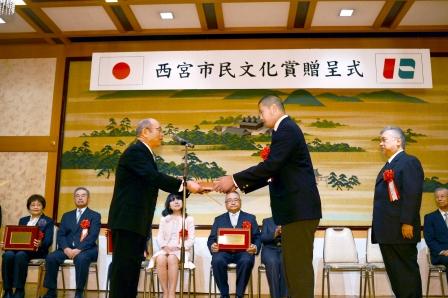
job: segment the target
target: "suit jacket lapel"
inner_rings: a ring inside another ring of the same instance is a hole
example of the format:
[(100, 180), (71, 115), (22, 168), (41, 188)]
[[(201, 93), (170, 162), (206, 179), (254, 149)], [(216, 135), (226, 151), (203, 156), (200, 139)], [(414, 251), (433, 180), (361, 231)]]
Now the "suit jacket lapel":
[(151, 161), (151, 162), (155, 168), (157, 170), (158, 170), (157, 165), (155, 160), (155, 156), (151, 152), (146, 146), (144, 143), (139, 140), (138, 142), (140, 147), (143, 148), (144, 151), (147, 152), (148, 155)]

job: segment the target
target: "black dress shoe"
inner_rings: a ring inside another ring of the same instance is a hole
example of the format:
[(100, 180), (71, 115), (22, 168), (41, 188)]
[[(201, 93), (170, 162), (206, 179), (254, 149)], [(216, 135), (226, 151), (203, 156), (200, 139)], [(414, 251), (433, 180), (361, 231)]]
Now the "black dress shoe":
[(5, 298), (13, 298), (13, 295), (12, 290), (4, 290), (2, 297)]
[(25, 294), (24, 289), (16, 289), (16, 292), (15, 290), (14, 296), (11, 297), (15, 298), (24, 298), (25, 296)]
[(45, 295), (41, 297), (44, 298), (57, 298), (56, 290), (54, 289), (49, 289)]
[(83, 298), (84, 296), (83, 297), (83, 292), (84, 291), (76, 290), (75, 294), (75, 298)]

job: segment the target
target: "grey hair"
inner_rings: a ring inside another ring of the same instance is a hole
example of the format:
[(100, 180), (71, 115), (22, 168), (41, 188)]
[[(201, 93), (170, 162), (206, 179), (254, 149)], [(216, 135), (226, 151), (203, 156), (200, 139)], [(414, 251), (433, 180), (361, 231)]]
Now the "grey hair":
[(258, 105), (268, 106), (275, 105), (280, 111), (284, 113), (285, 111), (284, 105), (282, 101), (278, 96), (272, 95), (267, 95), (265, 96), (264, 96), (259, 100)]
[(434, 194), (435, 194), (441, 191), (448, 191), (448, 189), (444, 187), (439, 187), (434, 190)]
[(401, 142), (401, 147), (404, 151), (406, 144), (406, 140), (405, 135), (402, 129), (398, 127), (394, 126), (387, 126), (381, 130), (380, 135), (387, 131), (393, 131), (396, 136), (396, 137), (400, 138)]
[(141, 135), (144, 128), (148, 128), (152, 127), (152, 119), (150, 118), (146, 118), (148, 119), (144, 119), (138, 122), (136, 130), (136, 133), (137, 137)]
[(78, 187), (74, 190), (73, 194), (75, 197), (76, 192), (80, 190), (84, 190), (87, 194), (87, 197), (90, 198), (90, 191), (85, 187)]

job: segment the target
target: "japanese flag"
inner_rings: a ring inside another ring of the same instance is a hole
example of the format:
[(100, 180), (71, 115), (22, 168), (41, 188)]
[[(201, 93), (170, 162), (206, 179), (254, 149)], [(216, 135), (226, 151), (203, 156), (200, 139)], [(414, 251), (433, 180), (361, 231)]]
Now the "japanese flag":
[(92, 60), (91, 83), (90, 90), (118, 90), (123, 89), (123, 85), (127, 87), (126, 89), (137, 89), (143, 85), (144, 71), (144, 56), (93, 56)]

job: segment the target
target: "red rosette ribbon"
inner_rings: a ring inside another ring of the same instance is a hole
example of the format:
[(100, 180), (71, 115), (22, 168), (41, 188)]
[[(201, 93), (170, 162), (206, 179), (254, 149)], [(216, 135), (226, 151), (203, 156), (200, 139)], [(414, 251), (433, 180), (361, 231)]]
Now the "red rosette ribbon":
[(86, 238), (88, 234), (88, 230), (90, 227), (90, 221), (87, 219), (85, 219), (80, 222), (80, 226), (82, 229), (81, 235), (80, 238), (80, 242), (81, 242)]
[(388, 189), (389, 197), (390, 202), (393, 202), (399, 200), (400, 196), (398, 190), (394, 181), (394, 172), (392, 169), (388, 169), (383, 172), (383, 178), (384, 180), (387, 184)]
[(243, 221), (242, 226), (243, 229), (249, 229), (250, 231), (251, 227), (251, 222), (249, 221)]
[(188, 237), (188, 231), (187, 229), (183, 229), (182, 231), (182, 228), (179, 232), (179, 241), (180, 243), (183, 237), (184, 242)]
[[(268, 159), (270, 152), (270, 146), (265, 146), (260, 152), (260, 157), (264, 160), (262, 161), (266, 161)], [(272, 178), (270, 178), (269, 177), (268, 182), (271, 182), (272, 180)]]
[[(39, 240), (40, 241), (44, 238), (45, 234), (40, 230), (39, 230), (36, 240)], [(35, 246), (34, 250), (36, 251), (40, 248), (38, 246)]]
[(264, 161), (268, 159), (270, 152), (270, 148), (269, 146), (265, 146), (260, 152), (260, 156)]

